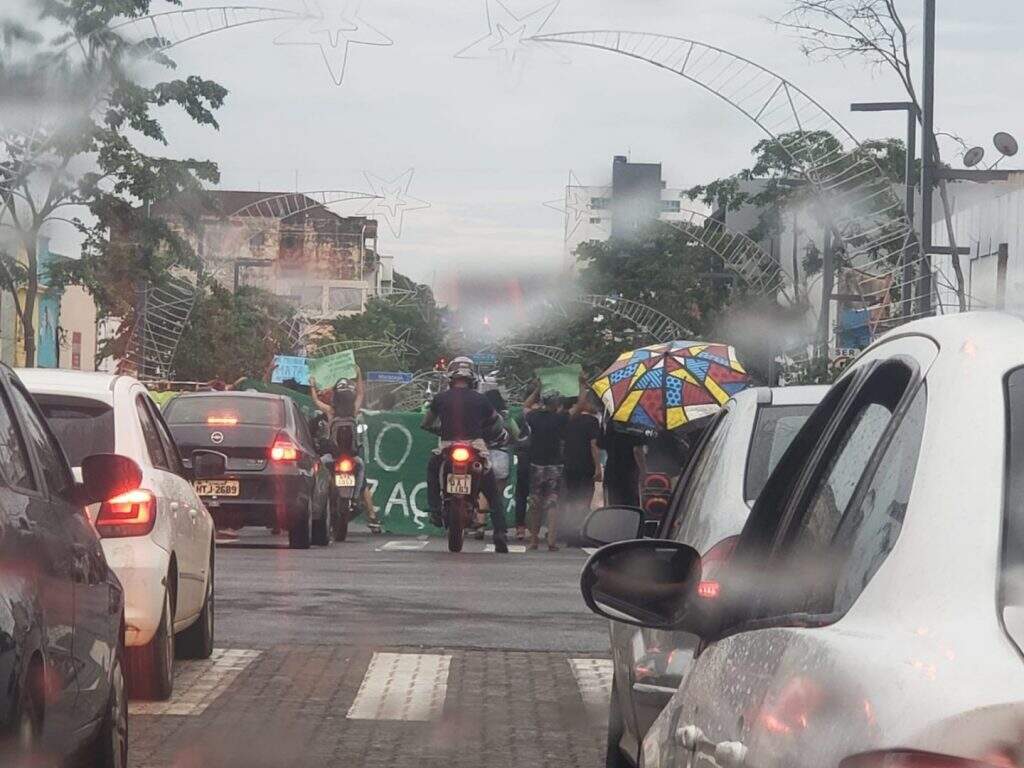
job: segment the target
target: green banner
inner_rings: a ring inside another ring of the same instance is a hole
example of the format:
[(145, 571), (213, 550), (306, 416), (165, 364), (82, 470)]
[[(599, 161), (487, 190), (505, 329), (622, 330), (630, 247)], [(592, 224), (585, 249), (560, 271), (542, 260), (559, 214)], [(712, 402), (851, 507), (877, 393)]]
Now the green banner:
[(317, 386), (322, 389), (332, 388), (340, 379), (355, 379), (357, 375), (357, 369), (353, 350), (345, 350), (335, 354), (320, 358), (308, 358), (309, 373), (310, 377), (316, 380)]
[(582, 372), (582, 366), (577, 364), (542, 368), (535, 369), (536, 376), (540, 380), (542, 394), (552, 391), (557, 391), (563, 397), (576, 397), (579, 392), (579, 377)]
[[(426, 479), (427, 464), (432, 450), (438, 446), (437, 438), (419, 428), (422, 418), (421, 414), (402, 412), (363, 412), (368, 428), (368, 437), (365, 457), (368, 480), (386, 532), (397, 534), (443, 536), (445, 532), (429, 524)], [(514, 524), (514, 486), (515, 470), (513, 466), (504, 495), (507, 520)]]

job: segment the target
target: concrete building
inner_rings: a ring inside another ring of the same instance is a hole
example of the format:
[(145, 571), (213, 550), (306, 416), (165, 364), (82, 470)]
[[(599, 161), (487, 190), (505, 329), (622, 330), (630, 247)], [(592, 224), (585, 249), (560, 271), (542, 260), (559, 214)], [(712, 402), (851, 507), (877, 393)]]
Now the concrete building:
[(628, 237), (645, 224), (656, 219), (669, 220), (682, 218), (679, 212), (690, 204), (680, 189), (670, 189), (662, 178), (662, 164), (632, 163), (624, 155), (613, 158), (611, 184), (600, 186), (584, 186), (570, 185), (566, 187), (564, 204), (567, 216), (563, 257), (565, 267), (570, 269), (575, 266), (577, 249), (580, 244), (593, 240), (604, 241), (613, 237)]
[(190, 198), (153, 204), (152, 215), (164, 217), (192, 246), (203, 261), (205, 271), (228, 289), (243, 285), (261, 288), (290, 301), (304, 316), (313, 321), (362, 312), (368, 299), (389, 289), (393, 278), (392, 259), (377, 253), (377, 221), (360, 216), (340, 216), (313, 199), (300, 194), (256, 191), (211, 191), (203, 202)]

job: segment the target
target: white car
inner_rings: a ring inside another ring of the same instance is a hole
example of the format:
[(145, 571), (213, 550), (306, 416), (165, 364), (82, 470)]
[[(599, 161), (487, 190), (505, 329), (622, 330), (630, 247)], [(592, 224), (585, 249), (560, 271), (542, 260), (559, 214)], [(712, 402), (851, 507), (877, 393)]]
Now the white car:
[(38, 403), (77, 474), (81, 460), (89, 454), (118, 453), (134, 459), (143, 471), (143, 482), (139, 490), (89, 509), (90, 517), (100, 534), (106, 558), (124, 586), (128, 684), (133, 696), (165, 700), (172, 692), (174, 658), (206, 658), (212, 653), (214, 637), (214, 525), (210, 515), (185, 474), (174, 439), (143, 384), (128, 376), (49, 369), (20, 369), (17, 373)]
[(730, 559), (707, 570), (694, 548), (674, 540), (636, 540), (604, 546), (587, 564), (582, 581), (585, 600), (603, 616), (647, 626), (681, 629), (700, 636), (701, 644), (686, 677), (644, 739), (641, 761), (647, 768), (1014, 768), (1024, 765), (1024, 359), (1024, 319), (1000, 313), (973, 313), (917, 321), (889, 333), (865, 351), (834, 385), (791, 444), (759, 496)]

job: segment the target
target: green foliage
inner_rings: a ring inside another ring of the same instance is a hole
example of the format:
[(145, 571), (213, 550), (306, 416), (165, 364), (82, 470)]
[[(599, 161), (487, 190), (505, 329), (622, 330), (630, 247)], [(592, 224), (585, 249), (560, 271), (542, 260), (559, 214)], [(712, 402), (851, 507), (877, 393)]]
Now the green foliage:
[(243, 286), (236, 294), (217, 283), (210, 283), (202, 292), (179, 344), (172, 366), (175, 379), (186, 381), (207, 381), (218, 377), (229, 383), (245, 375), (261, 379), (272, 356), (289, 347), (288, 334), (279, 320), (288, 316), (289, 308), (278, 298), (262, 290)]

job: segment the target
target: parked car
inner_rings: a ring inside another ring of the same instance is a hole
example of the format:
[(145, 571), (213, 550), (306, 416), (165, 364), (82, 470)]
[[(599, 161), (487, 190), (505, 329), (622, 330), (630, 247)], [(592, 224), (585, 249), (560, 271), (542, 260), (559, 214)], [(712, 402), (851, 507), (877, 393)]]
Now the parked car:
[(223, 477), (196, 483), (197, 491), (204, 499), (219, 526), (238, 528), (249, 526), (265, 526), (288, 530), (290, 547), (304, 549), (313, 544), (328, 546), (334, 539), (334, 517), (331, 513), (330, 496), (331, 473), (325, 469), (307, 421), (293, 400), (280, 395), (230, 391), (179, 395), (166, 406), (164, 414), (174, 436), (185, 453), (198, 448), (214, 449), (227, 455), (227, 467)]
[[(657, 536), (683, 542), (711, 560), (728, 551), (743, 527), (753, 503), (779, 459), (828, 388), (823, 386), (801, 386), (781, 388), (751, 388), (732, 398), (708, 426), (674, 492)], [(636, 765), (643, 738), (683, 679), (699, 639), (691, 635), (644, 629), (620, 622), (611, 622), (610, 628), (614, 673), (609, 715), (607, 766)], [(596, 544), (636, 537), (638, 520), (635, 510), (607, 508), (595, 512), (584, 527), (584, 535)]]
[(892, 332), (868, 348), (838, 380), (798, 434), (763, 489), (727, 564), (705, 573), (697, 550), (678, 541), (637, 540), (605, 546), (587, 563), (582, 581), (585, 601), (602, 615), (651, 627), (687, 631), (702, 639), (689, 673), (647, 735), (642, 754), (644, 766), (752, 766), (758, 768), (925, 768), (1020, 767), (1024, 708), (1024, 594), (1021, 577), (1024, 560), (1024, 319), (1000, 313), (971, 313), (917, 321)]
[(210, 657), (214, 641), (214, 532), (212, 519), (187, 477), (174, 440), (145, 387), (131, 376), (46, 369), (23, 369), (16, 371), (39, 406), (77, 473), (85, 456), (96, 453), (116, 453), (130, 457), (143, 469), (142, 486), (124, 497), (90, 507), (90, 515), (103, 540), (103, 551), (125, 588), (126, 608), (127, 677), (131, 696), (162, 700), (171, 697), (175, 656), (192, 659)]
[(124, 594), (120, 582), (106, 560), (98, 534), (83, 510), (85, 504), (119, 496), (138, 487), (143, 474), (131, 459), (107, 454), (90, 456), (83, 461), (83, 483), (76, 482), (61, 449), (37, 406), (12, 370), (0, 364), (0, 766), (61, 765), (67, 757), (82, 758), (84, 764), (101, 768), (121, 768), (127, 764), (127, 713), (124, 672)]

